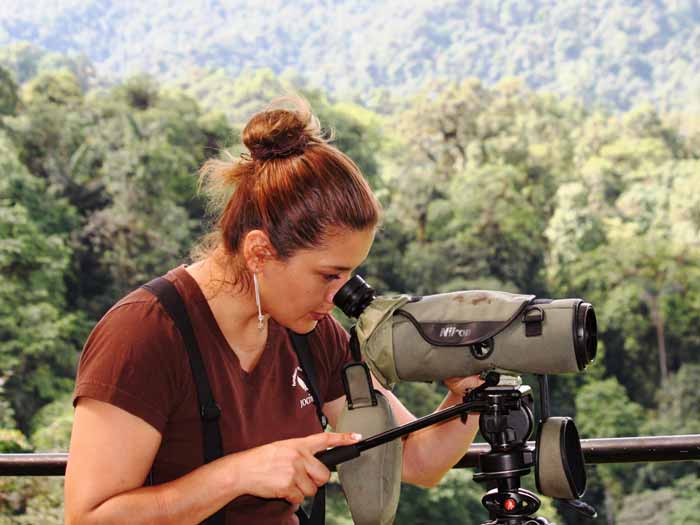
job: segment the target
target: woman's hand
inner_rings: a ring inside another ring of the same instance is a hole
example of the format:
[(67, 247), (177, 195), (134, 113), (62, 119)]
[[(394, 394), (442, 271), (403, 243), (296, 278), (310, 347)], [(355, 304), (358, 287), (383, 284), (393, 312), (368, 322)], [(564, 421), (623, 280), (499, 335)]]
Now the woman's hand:
[(174, 523), (188, 525), (200, 523), (229, 502), (244, 494), (273, 498), (282, 498), (299, 505), (305, 496), (314, 494), (319, 486), (329, 481), (330, 472), (313, 454), (331, 447), (356, 443), (360, 438), (349, 434), (324, 433), (274, 443), (225, 456), (197, 468), (177, 479), (153, 486), (143, 486), (161, 442), (161, 434), (142, 419), (110, 404), (81, 396), (76, 408), (65, 485), (65, 525), (85, 525)]
[(238, 463), (237, 468), (246, 479), (244, 483), (253, 490), (249, 493), (258, 497), (284, 499), (293, 504), (301, 504), (305, 497), (313, 496), (319, 487), (327, 483), (330, 477), (330, 470), (313, 455), (330, 447), (354, 444), (361, 439), (360, 435), (349, 433), (328, 433), (324, 432), (300, 438), (275, 442), (235, 454)]
[(482, 385), (484, 381), (479, 374), (465, 377), (457, 377), (445, 379), (443, 382), (452, 393), (461, 399), (468, 391)]

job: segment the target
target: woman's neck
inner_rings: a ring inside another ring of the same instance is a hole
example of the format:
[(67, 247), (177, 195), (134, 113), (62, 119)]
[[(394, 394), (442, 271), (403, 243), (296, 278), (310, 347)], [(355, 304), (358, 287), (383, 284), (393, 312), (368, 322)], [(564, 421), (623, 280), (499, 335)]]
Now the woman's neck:
[(262, 331), (259, 327), (257, 306), (255, 302), (255, 295), (253, 290), (244, 290), (239, 286), (231, 284), (227, 276), (231, 273), (218, 262), (213, 255), (185, 268), (198, 284), (206, 299), (217, 323), (232, 350), (238, 357), (242, 367), (246, 370), (255, 366), (264, 349), (268, 331), (268, 319), (265, 315)]

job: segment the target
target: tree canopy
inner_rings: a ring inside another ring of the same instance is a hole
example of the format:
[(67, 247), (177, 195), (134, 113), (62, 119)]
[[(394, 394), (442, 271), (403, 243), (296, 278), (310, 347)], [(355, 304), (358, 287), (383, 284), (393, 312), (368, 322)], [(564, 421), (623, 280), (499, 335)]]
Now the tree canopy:
[(370, 107), (385, 109), (387, 100), (414, 94), (434, 78), (457, 81), (474, 76), (490, 87), (506, 76), (521, 76), (529, 87), (625, 111), (643, 102), (651, 102), (663, 109), (700, 110), (700, 58), (694, 50), (700, 49), (700, 10), (694, 0), (659, 0), (651, 2), (524, 0), (425, 0), (405, 2), (398, 0), (313, 2), (309, 0), (256, 2), (201, 0), (184, 3), (156, 0), (145, 3), (96, 0), (42, 2), (41, 7), (18, 0), (5, 0), (0, 11), (0, 45), (8, 46), (0, 63), (16, 72), (18, 83), (34, 75), (37, 67), (70, 68), (81, 82), (100, 82), (104, 79), (126, 78), (142, 71), (166, 80), (214, 82), (222, 76), (237, 77), (265, 67), (278, 76), (299, 75), (313, 84), (345, 99), (355, 98)]
[[(595, 305), (599, 321), (600, 357), (585, 374), (552, 377), (554, 412), (576, 417), (584, 437), (700, 432), (696, 419), (699, 398), (700, 234), (700, 125), (688, 115), (664, 114), (648, 105), (617, 113), (530, 89), (523, 81), (507, 78), (491, 86), (477, 79), (435, 81), (382, 115), (352, 101), (341, 101), (268, 70), (237, 78), (207, 107), (197, 84), (164, 83), (143, 74), (112, 85), (87, 89), (73, 67), (34, 67), (29, 60), (22, 64), (33, 73), (19, 83), (0, 67), (0, 361), (0, 451), (66, 450), (72, 417), (71, 394), (77, 359), (86, 334), (103, 313), (126, 292), (188, 259), (189, 250), (210, 225), (205, 202), (196, 191), (198, 167), (209, 157), (242, 151), (237, 137), (248, 114), (288, 88), (305, 93), (324, 126), (335, 129), (335, 143), (358, 163), (383, 204), (385, 215), (370, 256), (359, 272), (381, 293), (425, 294), (463, 289), (490, 289), (534, 293), (541, 297), (583, 297)], [(602, 513), (597, 523), (642, 519), (635, 509), (652, 500), (656, 515), (691, 520), (690, 503), (676, 503), (677, 495), (697, 487), (698, 463), (664, 465), (606, 466), (591, 471), (590, 500)], [(403, 488), (400, 522), (483, 521), (480, 487), (474, 484), (468, 471), (455, 471), (436, 489)], [(33, 523), (42, 515), (45, 523), (60, 523), (60, 484), (10, 478), (0, 481), (0, 492), (17, 495), (0, 501), (0, 523)], [(413, 411), (422, 416), (441, 400), (444, 385), (401, 385), (396, 391)], [(580, 523), (567, 510), (547, 501), (543, 513), (568, 525)], [(330, 523), (348, 523), (348, 514), (332, 491)]]

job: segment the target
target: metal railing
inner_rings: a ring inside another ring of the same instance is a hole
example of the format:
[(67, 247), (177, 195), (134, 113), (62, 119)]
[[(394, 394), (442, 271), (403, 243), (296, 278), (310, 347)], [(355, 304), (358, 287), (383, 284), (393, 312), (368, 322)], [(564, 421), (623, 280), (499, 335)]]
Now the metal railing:
[[(585, 464), (655, 462), (700, 460), (700, 434), (693, 435), (582, 439), (581, 444)], [(19, 453), (15, 454), (0, 454), (0, 476), (64, 476), (68, 457), (68, 453)], [(478, 457), (490, 450), (489, 444), (474, 444), (463, 458), (456, 464), (454, 468), (469, 468), (478, 466)], [(528, 446), (534, 448), (536, 443), (531, 441)]]

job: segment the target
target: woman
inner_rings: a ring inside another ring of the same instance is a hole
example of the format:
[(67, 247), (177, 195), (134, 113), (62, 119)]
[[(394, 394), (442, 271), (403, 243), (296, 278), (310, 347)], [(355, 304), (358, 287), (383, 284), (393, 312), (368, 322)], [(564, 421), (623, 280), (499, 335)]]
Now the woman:
[[(251, 154), (236, 162), (209, 161), (202, 170), (229, 195), (206, 250), (194, 265), (178, 267), (166, 275), (182, 295), (196, 335), (214, 396), (223, 411), (219, 420), (224, 456), (202, 466), (202, 435), (194, 382), (179, 332), (154, 296), (140, 288), (119, 301), (93, 329), (81, 357), (74, 396), (75, 414), (65, 485), (65, 518), (67, 524), (197, 524), (225, 506), (226, 523), (296, 524), (295, 508), (329, 479), (329, 470), (313, 456), (319, 450), (357, 442), (357, 434), (323, 433), (313, 407), (299, 401), (308, 395), (298, 384), (298, 363), (286, 329), (299, 333), (313, 332), (309, 339), (325, 416), (333, 427), (345, 403), (340, 373), (349, 356), (346, 333), (330, 315), (333, 296), (368, 255), (380, 215), (379, 205), (355, 164), (323, 139), (319, 125), (304, 102), (295, 100), (292, 109), (271, 109), (253, 116), (241, 135)], [(434, 486), (467, 450), (478, 428), (474, 416), (465, 425), (456, 420), (412, 434), (404, 444), (403, 481), (425, 486)], [(479, 385), (477, 377), (448, 381), (449, 393), (439, 409), (460, 402), (465, 389)], [(414, 419), (396, 397), (383, 390), (400, 425)]]

